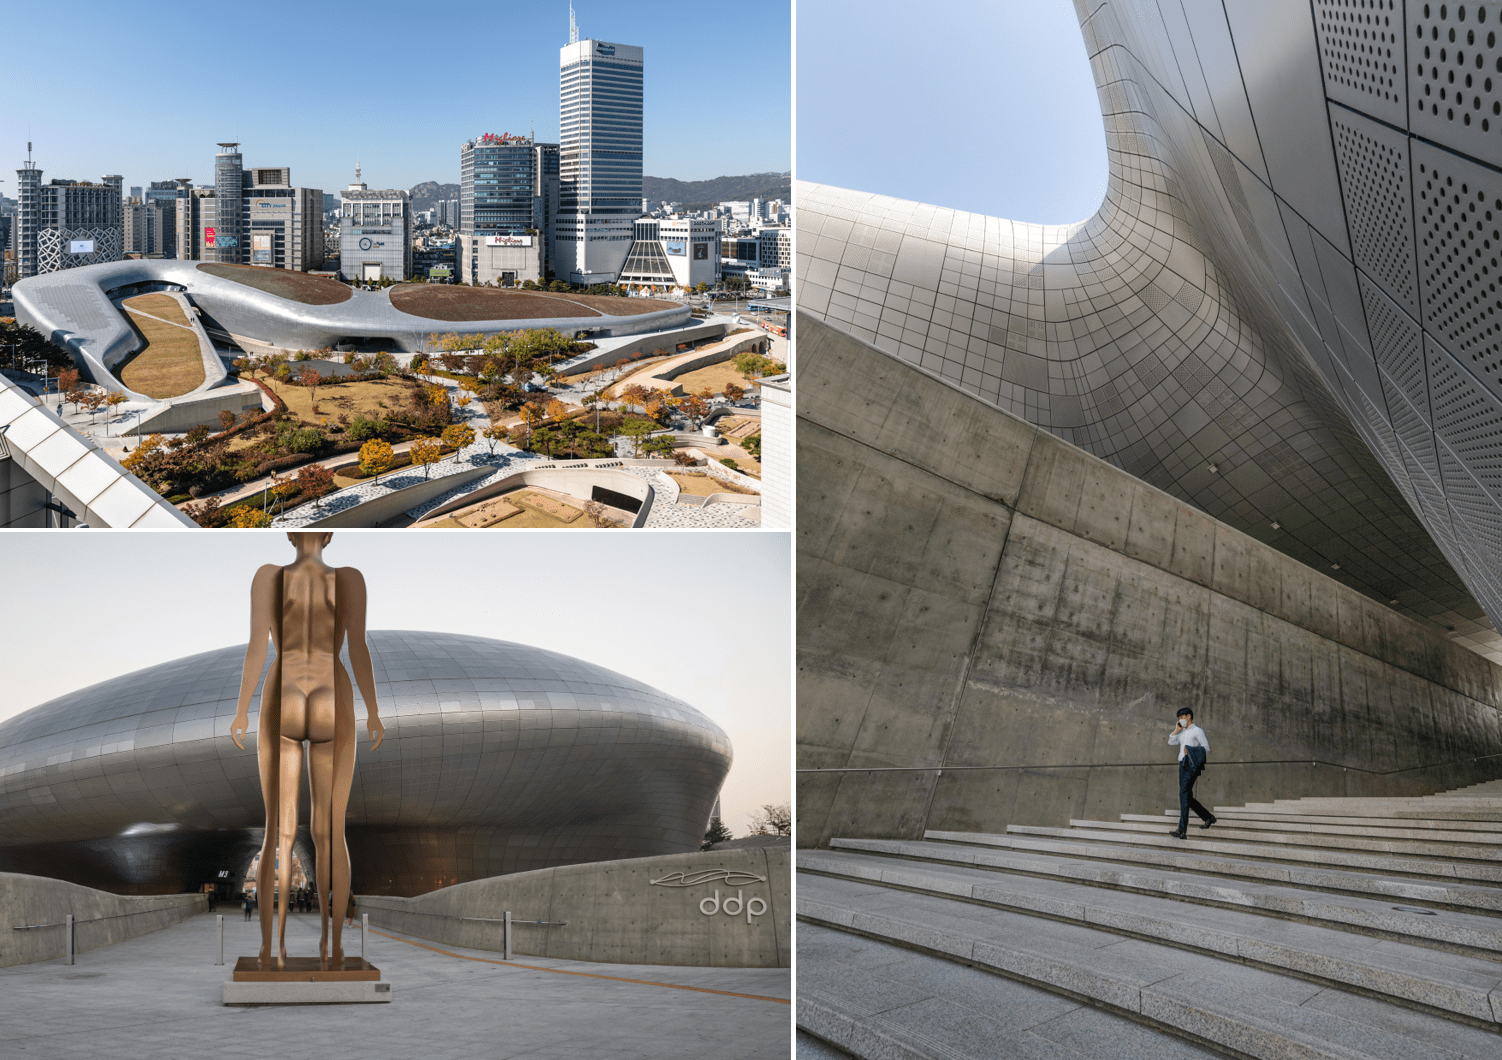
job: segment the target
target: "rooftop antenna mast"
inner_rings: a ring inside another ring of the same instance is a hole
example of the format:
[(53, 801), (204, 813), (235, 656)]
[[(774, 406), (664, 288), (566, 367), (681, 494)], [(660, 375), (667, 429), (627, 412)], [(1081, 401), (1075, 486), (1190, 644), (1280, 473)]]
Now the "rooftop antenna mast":
[(569, 43), (574, 44), (578, 42), (578, 30), (574, 11), (571, 1), (569, 8), (570, 20), (570, 32)]

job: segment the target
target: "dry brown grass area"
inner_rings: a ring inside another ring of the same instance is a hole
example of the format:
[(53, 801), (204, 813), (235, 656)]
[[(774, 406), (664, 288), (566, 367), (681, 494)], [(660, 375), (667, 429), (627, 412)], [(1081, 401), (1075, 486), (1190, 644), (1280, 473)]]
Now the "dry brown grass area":
[(239, 283), (285, 299), (311, 305), (326, 305), (342, 303), (353, 296), (352, 288), (339, 281), (284, 269), (215, 263), (200, 263), (197, 268), (211, 275)]
[(676, 385), (682, 386), (685, 394), (699, 393), (707, 387), (713, 394), (721, 394), (728, 383), (734, 383), (746, 390), (757, 384), (743, 376), (733, 367), (733, 359), (682, 374), (671, 381)]
[(670, 472), (666, 473), (678, 484), (681, 493), (694, 496), (708, 496), (718, 493), (733, 493), (754, 495), (754, 491), (716, 479), (706, 473), (697, 475)]
[(547, 292), (544, 297), (575, 302), (608, 315), (619, 316), (635, 316), (678, 307), (680, 303), (661, 300), (641, 298), (626, 298), (557, 292)]
[[(306, 422), (316, 424), (325, 417), (334, 423), (341, 414), (386, 418), (392, 410), (402, 408), (415, 388), (415, 384), (401, 379), (368, 380), (352, 382), (320, 384), (315, 390), (306, 387), (289, 385), (272, 379), (265, 382), (287, 405), (291, 415)], [(320, 411), (313, 411), (315, 403)]]
[[(127, 308), (141, 311), (126, 313), (147, 344), (116, 370), (117, 377), (130, 389), (154, 398), (165, 399), (189, 393), (204, 382), (205, 376), (197, 333), (189, 327), (178, 303), (166, 294), (150, 294), (129, 299), (122, 303)], [(144, 313), (181, 320), (184, 326), (164, 322)]]
[(162, 318), (185, 327), (191, 326), (179, 302), (170, 295), (163, 293), (150, 293), (129, 298), (122, 302), (123, 306)]
[(392, 305), (402, 312), (422, 318), (455, 322), (555, 318), (594, 318), (600, 315), (596, 310), (574, 302), (564, 302), (537, 293), (495, 288), (480, 288), (441, 284), (412, 284), (392, 288), (390, 297)]

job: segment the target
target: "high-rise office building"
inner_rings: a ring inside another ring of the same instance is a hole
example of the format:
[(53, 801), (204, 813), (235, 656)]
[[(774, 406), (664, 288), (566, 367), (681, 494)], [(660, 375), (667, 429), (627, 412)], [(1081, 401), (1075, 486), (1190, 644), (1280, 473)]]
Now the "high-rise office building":
[[(241, 239), (241, 216), (237, 210), (221, 210), (213, 229), (205, 233), (204, 245), (215, 252), (212, 260), (238, 264), (244, 261)], [(243, 158), (238, 149), (239, 143), (219, 143), (220, 151), (215, 156), (215, 198), (221, 202), (237, 202), (241, 201), (244, 182)]]
[(577, 37), (577, 31), (571, 26), (571, 42), (560, 50), (559, 203), (553, 238), (553, 267), (557, 277), (583, 283), (615, 282), (631, 247), (642, 196), (643, 93), (643, 48)]
[(551, 220), (556, 215), (558, 198), (558, 144), (537, 144), (529, 135), (485, 134), (461, 145), (461, 186), (456, 263), (462, 279), (470, 283), (495, 282), (510, 284), (545, 278)]
[(176, 245), (175, 204), (178, 182), (174, 180), (150, 181), (140, 198), (143, 204), (150, 208), (147, 225), (150, 245), (147, 252), (166, 257), (176, 257)]

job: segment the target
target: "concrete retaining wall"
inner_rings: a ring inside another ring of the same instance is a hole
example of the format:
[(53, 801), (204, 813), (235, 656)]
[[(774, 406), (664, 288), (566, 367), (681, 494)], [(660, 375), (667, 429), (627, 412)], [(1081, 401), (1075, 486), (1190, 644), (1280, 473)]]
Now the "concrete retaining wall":
[[(729, 967), (790, 967), (791, 927), (791, 853), (786, 847), (701, 852), (560, 867), (491, 878), (439, 890), (416, 898), (357, 896), (358, 907), (374, 925), (453, 945), (496, 951), (503, 949), (501, 924), (482, 922), (511, 910), (514, 919), (568, 921), (567, 926), (514, 925), (513, 954), (610, 963)], [(711, 878), (719, 873), (747, 873), (766, 879), (734, 878)], [(710, 873), (704, 883), (675, 887), (676, 882)], [(766, 911), (755, 915), (752, 899), (761, 899)], [(734, 913), (723, 908), (727, 899), (733, 902)]]
[[(495, 469), (489, 465), (481, 465), (427, 480), (419, 480), (414, 484), (342, 509), (306, 524), (308, 528), (370, 527), (426, 502), (466, 483), (492, 473)], [(388, 473), (392, 478), (415, 474), (415, 469), (409, 467)], [(336, 502), (340, 495), (338, 491), (323, 498), (325, 507)], [(355, 490), (359, 486), (347, 488)]]
[(1210, 767), (1197, 791), (1205, 805), (1318, 795), (1415, 795), (1502, 777), (1502, 669), (1450, 640), (1010, 414), (1000, 411), (805, 314), (800, 317), (798, 464), (798, 842), (818, 846), (834, 836), (920, 837), (925, 828), (998, 831), (1009, 823), (1054, 824), (1176, 807), (1175, 751), (1165, 742), (1178, 706), (1193, 706), (1211, 741)]
[(654, 502), (655, 490), (641, 478), (611, 467), (591, 466), (579, 461), (577, 466), (532, 468), (507, 476), (436, 508), (423, 518), (435, 518), (527, 485), (553, 490), (586, 501), (592, 499), (592, 486), (597, 485), (635, 498), (642, 503), (632, 522), (632, 529), (644, 526)]
[(233, 384), (165, 402), (147, 413), (137, 422), (130, 422), (119, 434), (148, 436), (156, 432), (185, 432), (200, 424), (208, 425), (216, 431), (223, 429), (217, 416), (221, 410), (228, 410), (240, 418), (246, 410), (265, 408), (264, 393), (253, 384)]
[[(75, 953), (82, 953), (170, 926), (207, 909), (207, 895), (199, 894), (124, 897), (46, 877), (0, 872), (0, 967), (64, 958), (66, 950), (65, 928), (61, 926), (70, 912), (75, 918)], [(50, 925), (26, 930), (14, 930), (25, 925)]]

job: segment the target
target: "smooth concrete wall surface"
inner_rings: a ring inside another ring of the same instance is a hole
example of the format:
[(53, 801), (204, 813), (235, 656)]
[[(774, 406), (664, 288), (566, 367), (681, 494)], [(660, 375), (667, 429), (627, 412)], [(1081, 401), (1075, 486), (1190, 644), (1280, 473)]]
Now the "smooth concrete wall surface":
[(568, 922), (563, 925), (513, 924), (513, 954), (609, 963), (721, 967), (790, 967), (791, 925), (791, 849), (775, 847), (699, 852), (550, 868), (470, 882), (413, 898), (357, 896), (358, 909), (370, 915), (370, 924), (457, 946), (498, 951), (503, 949), (501, 918), (508, 909), (515, 920)]
[(221, 410), (228, 410), (240, 418), (248, 409), (264, 409), (263, 392), (252, 383), (225, 385), (208, 391), (196, 391), (190, 395), (166, 401), (148, 412), (137, 422), (128, 422), (117, 432), (123, 435), (149, 435), (156, 432), (185, 432), (200, 424), (207, 425), (217, 431), (223, 429), (217, 416)]
[[(207, 895), (194, 893), (143, 897), (125, 897), (50, 878), (0, 871), (0, 968), (66, 957), (65, 916), (70, 913), (75, 916), (75, 953), (85, 952), (164, 928), (207, 910)], [(32, 924), (46, 926), (15, 930)]]
[[(370, 527), (442, 495), (450, 490), (493, 472), (494, 468), (488, 465), (481, 465), (435, 478), (419, 480), (413, 484), (336, 511), (306, 524), (310, 528)], [(389, 474), (395, 477), (415, 477), (415, 471), (409, 467)], [(322, 499), (325, 506), (336, 503), (339, 496), (337, 492)], [(358, 490), (361, 486), (351, 486), (350, 491)]]
[(1062, 825), (1072, 818), (1113, 819), (1121, 812), (1154, 813), (1177, 804), (1174, 749), (1166, 743), (1178, 706), (1192, 706), (1210, 741), (1210, 766), (1196, 792), (1205, 805), (1318, 795), (1422, 794), (1502, 776), (1502, 670), (1477, 654), (1085, 452), (806, 314), (800, 314), (798, 466), (798, 836), (801, 845), (823, 845), (832, 836), (920, 837), (925, 829), (999, 831), (1010, 823)]
[(423, 518), (436, 518), (479, 502), (529, 485), (552, 490), (586, 501), (592, 499), (592, 487), (597, 485), (637, 499), (642, 503), (630, 526), (634, 529), (645, 525), (655, 499), (655, 490), (642, 479), (618, 469), (580, 462), (562, 467), (546, 467), (529, 469), (507, 476), (442, 505), (427, 514)]

